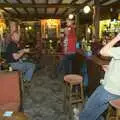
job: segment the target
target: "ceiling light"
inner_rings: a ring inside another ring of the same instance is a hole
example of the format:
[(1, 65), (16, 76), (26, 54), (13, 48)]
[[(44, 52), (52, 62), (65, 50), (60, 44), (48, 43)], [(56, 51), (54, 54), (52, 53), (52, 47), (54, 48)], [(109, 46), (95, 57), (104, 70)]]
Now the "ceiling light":
[(89, 6), (85, 6), (83, 9), (83, 10), (85, 14), (89, 13), (91, 9), (90, 8)]
[(75, 18), (74, 17), (74, 15), (73, 14), (69, 14), (68, 18), (71, 19)]

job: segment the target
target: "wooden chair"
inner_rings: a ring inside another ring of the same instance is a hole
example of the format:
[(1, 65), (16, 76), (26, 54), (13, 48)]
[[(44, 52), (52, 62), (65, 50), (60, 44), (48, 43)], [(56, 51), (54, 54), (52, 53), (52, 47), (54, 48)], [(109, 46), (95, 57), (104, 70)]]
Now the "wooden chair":
[(0, 73), (0, 110), (2, 111), (9, 110), (16, 111), (20, 111), (22, 108), (22, 99), (23, 101), (22, 97), (23, 98), (22, 94), (21, 83), (20, 76), (20, 72), (14, 71), (10, 72), (2, 71)]

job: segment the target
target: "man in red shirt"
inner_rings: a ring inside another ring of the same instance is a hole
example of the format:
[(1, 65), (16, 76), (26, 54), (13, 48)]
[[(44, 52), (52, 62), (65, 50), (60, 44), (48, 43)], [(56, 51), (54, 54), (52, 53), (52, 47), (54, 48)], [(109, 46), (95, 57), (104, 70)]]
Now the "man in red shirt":
[(77, 39), (76, 34), (74, 22), (73, 20), (67, 19), (66, 21), (67, 25), (65, 29), (65, 33), (64, 31), (65, 35), (64, 40), (64, 53), (63, 62), (64, 70), (65, 74), (69, 74), (72, 73), (72, 61), (75, 55), (76, 51), (76, 43)]

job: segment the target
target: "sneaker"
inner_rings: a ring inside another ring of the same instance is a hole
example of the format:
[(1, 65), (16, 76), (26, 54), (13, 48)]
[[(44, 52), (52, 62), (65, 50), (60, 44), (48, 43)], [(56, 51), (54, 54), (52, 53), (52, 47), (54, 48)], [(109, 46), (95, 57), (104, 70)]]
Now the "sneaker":
[(31, 81), (27, 81), (27, 79), (24, 84), (25, 87), (30, 87), (31, 85)]

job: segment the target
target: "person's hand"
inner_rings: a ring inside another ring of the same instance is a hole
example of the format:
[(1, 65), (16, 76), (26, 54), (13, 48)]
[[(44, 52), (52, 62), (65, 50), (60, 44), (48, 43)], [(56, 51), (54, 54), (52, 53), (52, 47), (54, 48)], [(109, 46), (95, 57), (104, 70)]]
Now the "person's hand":
[(117, 40), (120, 41), (120, 33), (118, 33), (118, 35), (116, 37)]
[(106, 72), (108, 69), (108, 65), (102, 65), (102, 69)]
[(25, 48), (24, 51), (25, 53), (29, 53), (30, 51), (30, 49), (29, 48)]

